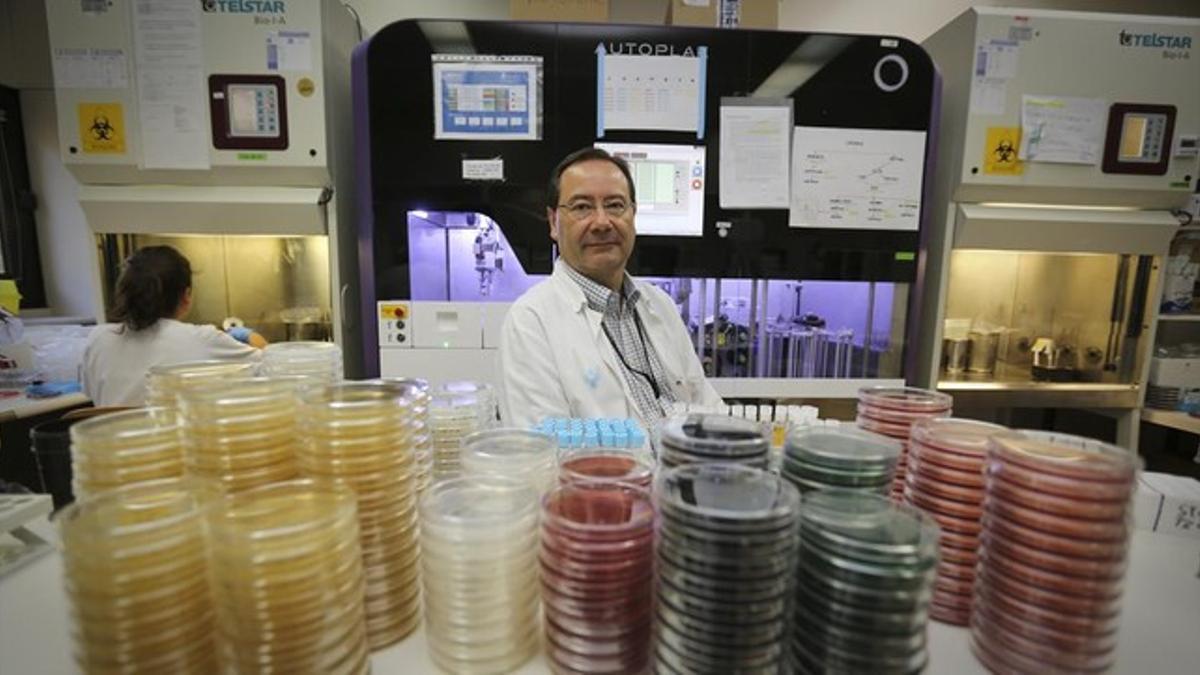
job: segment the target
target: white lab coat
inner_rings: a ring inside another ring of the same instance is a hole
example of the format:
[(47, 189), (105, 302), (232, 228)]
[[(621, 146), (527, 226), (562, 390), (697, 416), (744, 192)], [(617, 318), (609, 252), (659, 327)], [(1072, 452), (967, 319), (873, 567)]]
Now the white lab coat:
[[(563, 269), (565, 262), (558, 260), (552, 276), (529, 290), (511, 306), (501, 332), (498, 363), (502, 414), (505, 426), (531, 427), (547, 416), (586, 418), (638, 418), (637, 408), (615, 351), (602, 330), (602, 314), (589, 309), (583, 290)], [(706, 379), (689, 335), (671, 299), (655, 285), (634, 280), (642, 295), (637, 307), (648, 340), (658, 354), (670, 386), (678, 401), (707, 406), (720, 405), (723, 401)]]

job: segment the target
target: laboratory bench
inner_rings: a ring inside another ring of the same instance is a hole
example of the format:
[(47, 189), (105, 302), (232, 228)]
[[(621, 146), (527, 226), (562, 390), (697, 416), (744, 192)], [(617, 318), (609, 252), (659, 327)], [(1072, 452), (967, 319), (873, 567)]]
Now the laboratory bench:
[[(1188, 538), (1136, 530), (1132, 538), (1130, 563), (1126, 579), (1117, 656), (1113, 673), (1195, 673), (1200, 653), (1197, 629), (1200, 624), (1200, 538)], [(0, 673), (70, 673), (78, 670), (72, 660), (68, 603), (63, 590), (61, 557), (56, 550), (0, 579)], [(969, 650), (967, 629), (931, 621), (928, 629), (930, 660), (926, 673), (964, 675), (987, 672)], [(401, 642), (372, 654), (372, 672), (377, 674), (404, 673), (408, 675), (440, 672), (429, 658), (422, 629)], [(528, 675), (550, 672), (544, 658), (540, 654), (513, 672)], [(44, 536), (56, 539), (53, 525), (43, 520), (33, 528)]]

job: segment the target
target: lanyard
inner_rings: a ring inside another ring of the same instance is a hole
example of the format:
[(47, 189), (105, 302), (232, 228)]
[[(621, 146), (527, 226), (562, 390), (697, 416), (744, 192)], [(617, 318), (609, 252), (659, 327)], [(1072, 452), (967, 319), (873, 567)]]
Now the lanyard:
[[(646, 381), (653, 393), (656, 401), (660, 401), (662, 395), (660, 387), (652, 375), (631, 366), (616, 343), (608, 328), (604, 323), (602, 318), (601, 327), (623, 366), (629, 371), (639, 376)], [(637, 309), (632, 309), (635, 327), (638, 333), (645, 361), (648, 367), (652, 368), (643, 327)]]

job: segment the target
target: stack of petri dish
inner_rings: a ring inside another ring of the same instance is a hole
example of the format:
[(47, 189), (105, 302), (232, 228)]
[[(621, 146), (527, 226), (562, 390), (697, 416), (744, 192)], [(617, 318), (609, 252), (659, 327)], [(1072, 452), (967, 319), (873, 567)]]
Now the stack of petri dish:
[(1007, 430), (1002, 426), (973, 420), (950, 418), (935, 418), (917, 421), (912, 427), (904, 498), (906, 503), (920, 509), (937, 521), (941, 529), (940, 558), (930, 612), (932, 618), (945, 622), (965, 626), (969, 622), (980, 539), (982, 509), (984, 498), (984, 466), (988, 441), (991, 436)]
[(341, 347), (333, 343), (320, 341), (292, 341), (272, 343), (262, 350), (262, 371), (264, 375), (291, 375), (308, 377), (321, 382), (335, 382), (343, 379), (343, 363)]
[(194, 385), (202, 385), (209, 382), (227, 382), (231, 380), (253, 377), (257, 373), (258, 365), (257, 361), (233, 361), (207, 360), (164, 365), (152, 366), (148, 371), (146, 379), (146, 406), (176, 408), (179, 394)]
[(413, 435), (411, 443), (414, 450), (417, 466), (415, 485), (418, 494), (424, 491), (433, 479), (433, 442), (430, 415), (431, 404), (430, 387), (427, 380), (415, 378), (382, 378), (370, 381), (396, 387), (403, 393), (411, 414)]
[(507, 428), (499, 428), (474, 433), (462, 441), (461, 463), (463, 474), (472, 476), (491, 475), (507, 477), (526, 482), (534, 487), (540, 496), (557, 484), (557, 452), (554, 438), (547, 435), (532, 431)]
[(341, 382), (305, 392), (302, 397), (300, 465), (304, 475), (350, 487), (357, 496), (360, 540), (366, 580), (366, 621), (369, 643), (376, 650), (402, 639), (420, 624), (419, 546), (417, 530), (416, 485), (417, 469), (414, 406), (424, 392), (415, 384), (376, 382)]
[(174, 478), (120, 488), (91, 499), (77, 501), (59, 514), (66, 592), (72, 607), (76, 661), (83, 673), (167, 672), (172, 673), (215, 673), (219, 668), (216, 645), (216, 619), (211, 595), (204, 511), (201, 499), (185, 479)]
[(901, 450), (900, 442), (877, 434), (850, 427), (822, 427), (801, 427), (786, 436), (783, 459), (780, 469), (781, 475), (794, 484), (802, 493), (817, 489), (841, 488), (886, 494), (890, 492), (896, 466)]
[(654, 573), (655, 513), (651, 493), (643, 488), (619, 483), (582, 481), (563, 484), (546, 494), (542, 501), (541, 546), (540, 562), (547, 655), (556, 673), (644, 673), (649, 664), (655, 578)]
[(978, 659), (995, 672), (1098, 672), (1110, 670), (1114, 663), (1123, 579), (1126, 569), (1132, 514), (1131, 499), (1140, 466), (1140, 459), (1128, 450), (1089, 439), (1049, 432), (1011, 431), (992, 435), (988, 447), (982, 541), (971, 621), (971, 646)]
[(495, 476), (462, 477), (436, 482), (422, 495), (419, 505), (422, 579), (424, 587), (425, 631), (431, 658), (446, 671), (456, 673), (498, 673), (510, 671), (529, 659), (538, 649), (538, 496), (533, 487), (518, 480)]
[(770, 446), (761, 426), (757, 423), (746, 419), (713, 414), (691, 414), (668, 418), (661, 423), (658, 435), (658, 451), (659, 463), (665, 468), (688, 464), (714, 463), (735, 463), (763, 469), (768, 468)]
[(210, 517), (214, 596), (218, 614), (220, 652), (228, 673), (320, 673), (353, 674), (370, 672), (363, 604), (364, 577), (359, 547), (355, 495), (349, 489), (311, 480), (292, 480), (232, 495), (214, 502)]
[(298, 477), (297, 381), (293, 379), (249, 378), (235, 381), (210, 381), (190, 386), (179, 394), (179, 409), (184, 425), (184, 458), (187, 473), (227, 492), (236, 492)]
[(105, 414), (76, 423), (70, 427), (73, 492), (77, 499), (87, 499), (100, 493), (126, 485), (167, 478), (179, 477), (184, 474), (184, 463), (182, 427), (175, 409), (152, 407)]
[(784, 666), (786, 629), (792, 608), (797, 547), (796, 526), (800, 497), (796, 488), (780, 477), (755, 468), (731, 464), (691, 464), (667, 470), (656, 480), (655, 489), (659, 512), (654, 660), (657, 672), (776, 672)]
[(793, 670), (800, 673), (841, 672), (918, 673), (928, 661), (926, 630), (929, 605), (938, 552), (938, 527), (933, 520), (908, 505), (896, 504), (885, 496), (858, 491), (824, 490), (806, 493), (800, 516), (800, 550), (790, 652)]
[(859, 428), (898, 440), (903, 445), (892, 486), (891, 495), (894, 500), (901, 501), (903, 496), (911, 424), (921, 419), (947, 417), (951, 415), (952, 397), (935, 391), (916, 388), (879, 386), (860, 388), (858, 400), (856, 423)]
[(558, 452), (558, 473), (561, 484), (576, 481), (590, 481), (621, 482), (648, 489), (652, 487), (656, 466), (653, 456), (648, 450), (597, 447), (562, 450)]
[(456, 477), (461, 474), (460, 456), (464, 439), (471, 434), (491, 427), (494, 419), (495, 403), (494, 393), (489, 385), (471, 382), (453, 382), (437, 387), (432, 391), (429, 409), (429, 420), (432, 443), (432, 478), (436, 480)]

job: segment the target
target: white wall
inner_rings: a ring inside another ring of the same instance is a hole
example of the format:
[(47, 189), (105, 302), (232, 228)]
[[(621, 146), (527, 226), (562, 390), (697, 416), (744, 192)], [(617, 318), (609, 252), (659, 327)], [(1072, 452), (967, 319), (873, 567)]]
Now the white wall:
[[(56, 136), (52, 80), (43, 0), (0, 0), (0, 83), (20, 89), (32, 183), (39, 200), (37, 218), (42, 259), (49, 302), (54, 313), (87, 316), (103, 315), (95, 243), (76, 200), (77, 183), (60, 162)], [(780, 0), (780, 28), (787, 30), (895, 34), (920, 42), (971, 5), (995, 5), (1188, 16), (1200, 16), (1200, 0)], [(408, 18), (452, 18), (486, 20), (507, 20), (510, 0), (346, 0), (359, 14), (365, 32), (369, 34), (396, 20)], [(668, 0), (610, 0), (610, 20), (615, 23), (663, 23)]]
[[(893, 34), (920, 42), (968, 8), (980, 5), (1136, 13), (1175, 16), (1200, 16), (1200, 0), (780, 0), (779, 27), (785, 30), (831, 32)], [(507, 19), (509, 0), (346, 0), (359, 12), (365, 32), (371, 33), (393, 21), (409, 18)], [(663, 23), (668, 0), (610, 0), (610, 21), (614, 23)]]
[(52, 89), (21, 89), (20, 94), (29, 169), (33, 191), (38, 199), (38, 207), (35, 213), (44, 279), (49, 307), (54, 315), (103, 319), (103, 308), (98, 255), (94, 236), (86, 221), (77, 197), (78, 182), (61, 161), (57, 136), (54, 94)]

